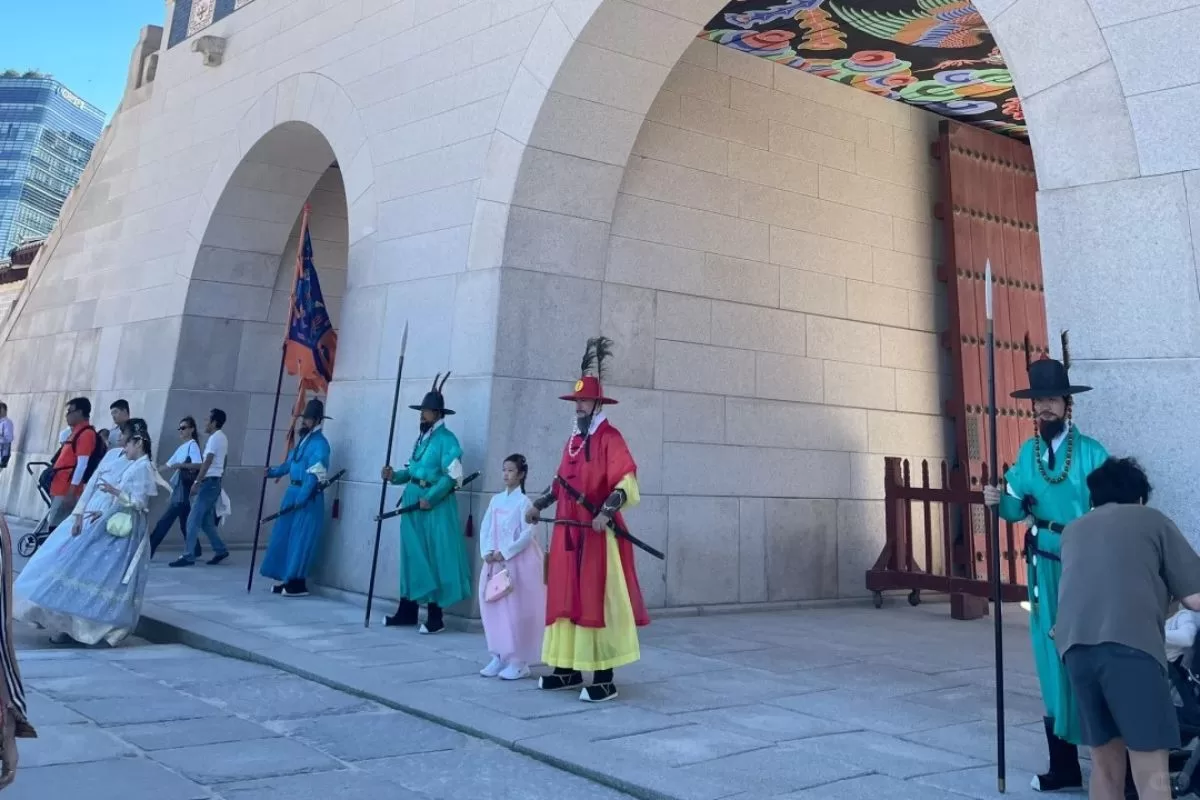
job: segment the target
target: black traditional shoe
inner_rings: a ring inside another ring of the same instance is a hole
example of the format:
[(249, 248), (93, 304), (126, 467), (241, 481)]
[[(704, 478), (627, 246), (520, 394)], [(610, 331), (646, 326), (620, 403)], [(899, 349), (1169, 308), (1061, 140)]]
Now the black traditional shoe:
[(583, 678), (581, 673), (577, 671), (556, 671), (550, 675), (540, 677), (538, 685), (539, 690), (553, 691), (577, 687), (583, 683)]
[(1063, 790), (1083, 788), (1083, 779), (1078, 757), (1078, 750), (1076, 746), (1054, 735), (1054, 718), (1044, 718), (1044, 728), (1048, 745), (1050, 768), (1048, 772), (1034, 777), (1031, 782), (1031, 789), (1040, 792), (1053, 792)]
[(309, 595), (305, 581), (300, 579), (287, 582), (284, 586), (282, 592), (283, 596), (288, 597), (303, 597)]
[(437, 604), (431, 603), (427, 607), (427, 615), (426, 622), (420, 625), (418, 631), (421, 634), (435, 634), (445, 629), (442, 610)]
[(610, 682), (594, 683), (586, 687), (581, 691), (580, 700), (587, 702), (598, 703), (614, 699), (618, 697), (618, 693), (614, 683)]
[(272, 585), (271, 592), (277, 595), (282, 595), (284, 592), (286, 584), (282, 583)]
[(396, 613), (385, 618), (385, 627), (415, 627), (418, 623), (419, 605), (403, 598), (399, 603)]

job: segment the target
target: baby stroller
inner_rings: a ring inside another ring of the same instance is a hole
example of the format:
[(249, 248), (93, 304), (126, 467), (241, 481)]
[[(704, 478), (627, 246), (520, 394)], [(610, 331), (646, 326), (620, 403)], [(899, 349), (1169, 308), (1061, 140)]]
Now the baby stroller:
[(1171, 684), (1178, 696), (1177, 712), (1181, 736), (1181, 746), (1169, 754), (1169, 767), (1172, 777), (1172, 798), (1196, 797), (1200, 792), (1200, 784), (1196, 774), (1200, 767), (1200, 746), (1192, 746), (1193, 741), (1200, 737), (1200, 677), (1194, 670), (1196, 655), (1200, 650), (1200, 633), (1198, 633), (1190, 650), (1168, 664), (1168, 674)]
[(40, 547), (48, 538), (52, 532), (49, 523), (49, 509), (52, 499), (37, 479), (44, 470), (52, 466), (51, 462), (28, 462), (26, 466), (27, 473), (34, 478), (38, 492), (47, 509), (34, 531), (21, 536), (17, 544), (17, 551), (22, 557), (29, 558), (33, 556)]

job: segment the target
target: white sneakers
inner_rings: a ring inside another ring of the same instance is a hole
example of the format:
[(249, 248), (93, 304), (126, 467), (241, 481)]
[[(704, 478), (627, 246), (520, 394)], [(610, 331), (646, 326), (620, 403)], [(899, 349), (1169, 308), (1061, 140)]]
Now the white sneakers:
[(528, 667), (518, 662), (514, 662), (509, 664), (499, 673), (499, 677), (504, 680), (519, 680), (529, 677), (530, 671)]
[(529, 677), (531, 673), (527, 666), (519, 662), (514, 662), (507, 664), (497, 656), (493, 656), (491, 660), (479, 673), (484, 678), (498, 677), (504, 680), (518, 680)]

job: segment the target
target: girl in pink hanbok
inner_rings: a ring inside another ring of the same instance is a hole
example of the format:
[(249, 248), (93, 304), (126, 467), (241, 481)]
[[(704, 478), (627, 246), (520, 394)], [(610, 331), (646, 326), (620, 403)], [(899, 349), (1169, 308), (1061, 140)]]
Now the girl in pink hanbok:
[(525, 457), (514, 453), (503, 462), (504, 491), (492, 499), (482, 522), (479, 537), (483, 565), (479, 583), (481, 615), (491, 660), (481, 671), (481, 676), (515, 680), (530, 676), (530, 664), (537, 663), (540, 657), (545, 624), (546, 591), (543, 572), (543, 551), (533, 537), (534, 527), (524, 519), (530, 502), (523, 490), (528, 469)]

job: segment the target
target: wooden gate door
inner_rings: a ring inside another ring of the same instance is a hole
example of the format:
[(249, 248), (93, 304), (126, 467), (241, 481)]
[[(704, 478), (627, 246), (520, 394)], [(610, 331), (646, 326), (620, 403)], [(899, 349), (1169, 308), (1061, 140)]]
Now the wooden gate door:
[[(998, 461), (1003, 472), (1014, 460), (1022, 441), (1032, 433), (1032, 410), (1028, 401), (1012, 400), (1009, 393), (1026, 385), (1025, 341), (1028, 336), (1034, 360), (1049, 350), (1036, 210), (1036, 181), (1031, 147), (1016, 140), (946, 119), (940, 123), (940, 136), (935, 148), (942, 183), (937, 213), (943, 227), (944, 259), (938, 277), (946, 283), (950, 322), (943, 343), (951, 353), (953, 379), (947, 412), (954, 420), (958, 489), (980, 491), (986, 479), (989, 460), (984, 273), (988, 260), (992, 269), (995, 322)], [(962, 578), (988, 579), (987, 532), (982, 506), (963, 512), (952, 565)], [(1002, 581), (1024, 583), (1024, 569), (1019, 560), (1019, 544), (1001, 542)], [(955, 618), (973, 618), (986, 613), (986, 601), (961, 595), (952, 598)]]

